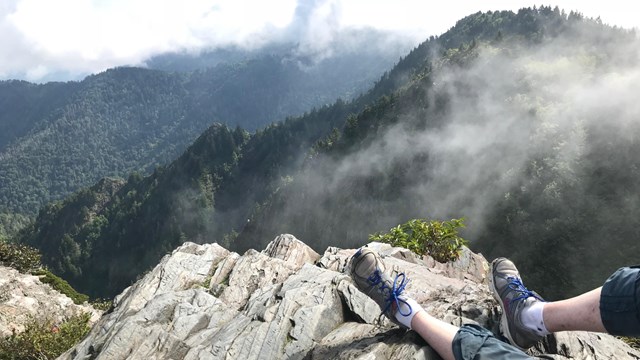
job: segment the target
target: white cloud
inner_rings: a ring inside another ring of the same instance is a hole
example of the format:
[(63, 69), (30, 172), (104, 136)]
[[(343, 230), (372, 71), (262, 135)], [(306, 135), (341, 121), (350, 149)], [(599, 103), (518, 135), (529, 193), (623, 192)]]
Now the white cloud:
[(167, 51), (185, 50), (196, 50), (207, 47), (230, 44), (247, 44), (258, 41), (256, 35), (270, 29), (282, 28), (291, 22), (296, 4), (295, 0), (278, 1), (278, 7), (270, 6), (271, 2), (253, 1), (216, 1), (206, 0), (188, 1), (166, 0), (116, 0), (112, 1), (70, 0), (49, 1), (45, 0), (12, 0), (10, 4), (5, 3), (0, 9), (0, 29), (5, 30), (0, 36), (3, 46), (11, 56), (0, 57), (0, 73), (5, 75), (16, 74), (34, 80), (45, 74), (41, 69), (47, 68), (53, 71), (68, 71), (82, 73), (99, 71), (112, 66), (140, 63), (152, 55)]
[[(535, 5), (522, 0), (456, 1), (435, 4), (421, 0), (278, 0), (274, 1), (252, 0), (18, 0), (4, 0), (0, 6), (0, 43), (4, 47), (0, 59), (0, 78), (19, 77), (35, 80), (57, 73), (77, 75), (100, 71), (113, 66), (142, 63), (145, 59), (161, 52), (183, 50), (192, 51), (224, 45), (257, 46), (274, 39), (293, 38), (310, 48), (319, 47), (334, 40), (339, 31), (350, 28), (372, 27), (412, 37), (416, 43), (431, 35), (438, 35), (454, 25), (457, 20), (473, 12), (499, 9), (510, 10)], [(568, 10), (577, 9), (589, 16), (600, 16), (604, 22), (627, 27), (638, 26), (636, 3), (617, 0), (595, 3), (586, 3), (573, 0), (562, 0), (557, 5)]]

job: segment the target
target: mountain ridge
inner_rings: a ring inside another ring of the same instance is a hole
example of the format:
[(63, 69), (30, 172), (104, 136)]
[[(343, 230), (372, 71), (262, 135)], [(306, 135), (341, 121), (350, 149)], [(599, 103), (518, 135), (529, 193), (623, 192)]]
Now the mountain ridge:
[[(282, 54), (265, 55), (238, 63), (228, 63), (184, 73), (171, 73), (158, 70), (130, 67), (120, 67), (89, 76), (78, 82), (35, 84), (19, 81), (0, 81), (0, 104), (5, 109), (0, 120), (0, 212), (33, 215), (46, 202), (60, 199), (83, 186), (87, 186), (106, 176), (126, 176), (135, 170), (147, 174), (159, 165), (165, 165), (182, 153), (190, 143), (213, 123), (220, 122), (254, 131), (276, 120), (298, 115), (341, 98), (352, 98), (367, 88), (383, 71), (375, 66), (355, 68), (359, 54), (353, 53), (344, 69), (350, 76), (329, 76), (330, 66), (320, 64), (302, 68), (295, 62), (285, 61)], [(389, 55), (377, 54), (381, 62), (388, 61)], [(341, 60), (328, 57), (324, 62)]]

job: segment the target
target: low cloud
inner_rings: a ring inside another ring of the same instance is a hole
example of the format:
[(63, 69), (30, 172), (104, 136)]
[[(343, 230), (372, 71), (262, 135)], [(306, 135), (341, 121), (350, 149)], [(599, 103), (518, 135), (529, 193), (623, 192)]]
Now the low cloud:
[[(186, 1), (116, 0), (107, 2), (87, 0), (44, 1), (40, 0), (8, 0), (0, 6), (0, 37), (4, 50), (0, 58), (0, 78), (23, 78), (34, 81), (42, 81), (54, 78), (76, 78), (119, 65), (139, 65), (152, 56), (167, 52), (187, 52), (194, 53), (219, 47), (232, 46), (253, 49), (275, 42), (291, 42), (299, 45), (301, 54), (323, 57), (331, 56), (334, 47), (349, 37), (342, 35), (356, 29), (375, 28), (374, 24), (364, 25), (354, 24), (343, 16), (343, 0), (283, 0), (279, 2), (216, 0)], [(384, 30), (408, 47), (407, 43), (414, 45), (425, 36)]]
[[(398, 113), (398, 123), (386, 130), (367, 146), (338, 159), (324, 158), (297, 175), (290, 192), (292, 198), (277, 217), (290, 223), (282, 225), (282, 231), (289, 227), (304, 236), (309, 226), (324, 228), (321, 232), (351, 242), (345, 246), (357, 246), (363, 243), (367, 233), (385, 230), (394, 225), (418, 217), (441, 218), (466, 217), (468, 225), (467, 235), (471, 240), (482, 233), (497, 204), (510, 196), (511, 190), (528, 191), (532, 181), (541, 181), (543, 190), (535, 197), (558, 197), (561, 186), (585, 197), (594, 195), (580, 187), (586, 162), (596, 167), (609, 161), (600, 149), (622, 143), (631, 144), (640, 130), (640, 103), (636, 100), (640, 89), (639, 45), (637, 37), (586, 26), (579, 33), (537, 45), (520, 45), (517, 51), (503, 50), (501, 45), (483, 46), (470, 66), (445, 66), (435, 71), (424, 99), (415, 99), (416, 107), (407, 106)], [(433, 111), (436, 100), (447, 98), (446, 112)], [(430, 104), (426, 110), (417, 103)], [(335, 244), (321, 243), (318, 248)], [(425, 122), (423, 127), (414, 124)]]
[[(514, 10), (532, 5), (524, 0), (513, 1), (495, 0), (482, 2), (470, 1), (434, 5), (420, 0), (294, 0), (263, 1), (257, 0), (204, 0), (190, 1), (168, 0), (58, 0), (4, 0), (0, 6), (0, 41), (4, 47), (0, 57), (0, 78), (20, 78), (36, 81), (74, 79), (115, 66), (143, 64), (148, 58), (167, 52), (196, 52), (230, 45), (253, 49), (275, 42), (289, 41), (299, 44), (299, 50), (304, 54), (321, 58), (331, 56), (339, 46), (345, 48), (353, 44), (357, 30), (372, 29), (394, 35), (376, 43), (383, 47), (396, 42), (405, 42), (414, 46), (429, 36), (441, 34), (465, 16), (479, 11), (498, 10)], [(591, 17), (602, 16), (603, 22), (626, 27), (637, 26), (636, 10), (633, 2), (614, 0), (604, 3), (587, 4), (572, 0), (563, 0), (559, 5), (567, 11), (578, 10)], [(368, 45), (375, 45), (367, 38)]]

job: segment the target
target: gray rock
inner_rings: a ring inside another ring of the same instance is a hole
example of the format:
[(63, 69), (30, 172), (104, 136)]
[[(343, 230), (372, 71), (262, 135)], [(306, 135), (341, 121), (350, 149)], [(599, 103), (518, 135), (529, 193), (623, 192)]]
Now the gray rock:
[(339, 272), (343, 272), (346, 265), (347, 259), (356, 251), (352, 249), (342, 249), (334, 247), (329, 247), (325, 252), (322, 257), (322, 258), (317, 261), (317, 265), (323, 268)]
[(296, 267), (300, 268), (303, 264), (308, 263), (313, 264), (321, 257), (315, 251), (292, 235), (288, 234), (284, 234), (279, 236), (267, 246), (263, 253), (270, 257), (294, 263)]
[(95, 323), (100, 317), (102, 312), (87, 304), (77, 305), (68, 297), (55, 290), (48, 285), (41, 282), (37, 276), (23, 274), (12, 268), (0, 266), (0, 336), (8, 336), (15, 332), (24, 332), (24, 326), (30, 321), (50, 321), (55, 325), (73, 316), (87, 313), (91, 314), (91, 323)]
[(114, 299), (114, 305), (120, 309), (128, 309), (123, 313), (136, 312), (142, 309), (150, 299), (159, 294), (186, 289), (199, 285), (206, 286), (205, 282), (209, 276), (212, 276), (217, 264), (230, 255), (229, 251), (216, 244), (199, 245), (187, 242), (162, 259), (159, 265), (142, 279)]
[(455, 261), (443, 264), (438, 262), (430, 256), (424, 256), (423, 259), (426, 266), (432, 269), (432, 271), (439, 271), (446, 276), (461, 279), (467, 279), (488, 284), (489, 280), (488, 277), (489, 265), (485, 258), (480, 254), (476, 254), (466, 247), (463, 247), (459, 258)]
[(238, 260), (229, 276), (228, 285), (221, 293), (220, 299), (234, 309), (240, 309), (245, 306), (249, 298), (254, 292), (263, 287), (283, 282), (299, 268), (293, 263), (287, 262), (283, 260), (272, 258), (262, 253), (250, 250)]
[(230, 274), (234, 267), (240, 257), (237, 253), (230, 253), (226, 258), (219, 263), (214, 272), (209, 283), (209, 288), (211, 289), (211, 293), (216, 296), (220, 295), (228, 285), (229, 278)]
[[(103, 317), (80, 344), (63, 355), (62, 359), (350, 359), (440, 359), (437, 355), (415, 332), (401, 330), (386, 319), (380, 320), (380, 308), (370, 299), (356, 289), (348, 275), (343, 272), (348, 259), (356, 250), (329, 248), (322, 257), (291, 235), (281, 235), (262, 252), (251, 250), (241, 256), (227, 251), (216, 245), (185, 244), (168, 256), (151, 272), (120, 296), (113, 312)], [(406, 250), (372, 242), (371, 247), (380, 251), (390, 269), (404, 272), (410, 280), (406, 291), (435, 316), (456, 325), (475, 323), (497, 331), (500, 314), (486, 284), (488, 265), (483, 257), (465, 249), (460, 260), (450, 264), (440, 264), (427, 257), (420, 257)], [(552, 335), (531, 352), (535, 355), (544, 352), (557, 359), (576, 358), (594, 359), (639, 358), (639, 353), (609, 335), (575, 332)]]
[[(89, 338), (76, 347), (76, 356), (83, 353), (88, 355), (95, 351), (99, 351), (99, 358), (110, 359), (146, 358), (165, 359), (182, 359), (190, 349), (185, 340), (197, 334), (217, 321), (222, 313), (229, 312), (225, 304), (202, 289), (191, 289), (181, 291), (159, 294), (150, 299), (141, 310), (123, 318), (112, 324), (107, 331), (103, 328), (98, 332), (92, 332)], [(90, 342), (86, 341), (92, 337), (96, 338)], [(212, 316), (217, 316), (212, 322)]]
[(311, 359), (441, 359), (415, 332), (406, 332), (396, 328), (384, 330), (372, 325), (347, 322), (327, 335), (320, 344), (314, 348), (309, 357)]
[(377, 324), (380, 317), (381, 312), (380, 308), (373, 300), (357, 289), (355, 285), (348, 276), (344, 275), (337, 279), (337, 289), (343, 301), (346, 305), (351, 313), (357, 317), (360, 320), (368, 324)]
[(612, 336), (607, 334), (584, 332), (560, 332), (548, 336), (532, 350), (530, 350), (532, 354), (555, 354), (554, 359), (640, 359), (640, 353), (636, 351), (632, 351), (626, 344)]

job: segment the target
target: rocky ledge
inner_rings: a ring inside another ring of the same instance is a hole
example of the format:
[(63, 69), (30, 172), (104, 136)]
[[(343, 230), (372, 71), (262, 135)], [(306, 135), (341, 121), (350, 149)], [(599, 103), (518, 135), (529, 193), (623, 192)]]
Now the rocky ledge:
[[(356, 251), (331, 247), (322, 256), (291, 235), (280, 235), (262, 252), (251, 250), (241, 256), (214, 244), (201, 245), (186, 243), (164, 258), (156, 268), (116, 298), (113, 309), (100, 320), (82, 342), (62, 355), (61, 359), (366, 359), (440, 359), (416, 333), (399, 329), (385, 319), (379, 319), (380, 310), (374, 302), (357, 290), (344, 270), (347, 260)], [(406, 291), (432, 314), (453, 324), (475, 323), (497, 331), (500, 309), (487, 288), (488, 263), (483, 257), (465, 249), (460, 259), (451, 264), (441, 264), (428, 257), (421, 258), (407, 250), (373, 242), (369, 246), (379, 251), (388, 265), (402, 269), (411, 280)], [(546, 353), (555, 359), (640, 359), (640, 354), (621, 341), (607, 335), (582, 332), (568, 332), (550, 336), (536, 348), (531, 350), (533, 354)]]
[(38, 276), (23, 274), (12, 268), (0, 266), (0, 336), (4, 337), (10, 335), (14, 332), (23, 332), (26, 324), (33, 320), (50, 321), (54, 324), (60, 323), (66, 319), (84, 313), (91, 313), (90, 322), (95, 322), (100, 318), (101, 312), (88, 305), (76, 305), (70, 298), (47, 285), (42, 283)]

